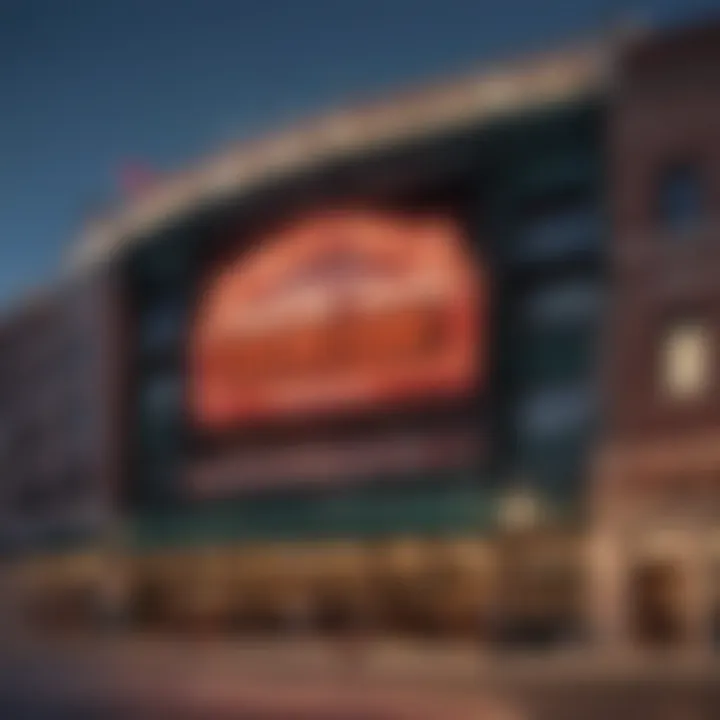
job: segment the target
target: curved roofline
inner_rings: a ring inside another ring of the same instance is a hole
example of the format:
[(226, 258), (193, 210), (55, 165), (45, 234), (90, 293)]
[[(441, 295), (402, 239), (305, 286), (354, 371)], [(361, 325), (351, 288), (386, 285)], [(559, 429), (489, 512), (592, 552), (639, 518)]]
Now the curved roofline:
[(266, 137), (236, 144), (185, 171), (161, 181), (143, 196), (88, 224), (75, 246), (71, 258), (72, 267), (83, 267), (100, 262), (190, 213), (196, 208), (248, 193), (259, 184), (281, 179), (335, 160), (350, 159), (411, 139), (419, 139), (474, 123), (482, 125), (499, 116), (568, 100), (604, 87), (610, 75), (615, 43), (605, 39), (509, 61), (469, 75), (414, 91), (396, 93), (386, 100), (335, 110)]

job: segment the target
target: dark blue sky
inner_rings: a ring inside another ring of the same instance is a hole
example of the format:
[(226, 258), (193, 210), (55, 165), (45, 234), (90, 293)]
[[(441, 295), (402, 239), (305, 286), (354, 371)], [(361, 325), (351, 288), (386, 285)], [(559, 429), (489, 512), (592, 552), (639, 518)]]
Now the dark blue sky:
[[(539, 48), (602, 28), (625, 4), (611, 0), (409, 0), (0, 0), (0, 302), (49, 277), (77, 230), (87, 208), (116, 194), (118, 169), (128, 161), (141, 160), (160, 169), (179, 167), (227, 142), (282, 125), (327, 106), (411, 82), (463, 70), (487, 60)], [(661, 24), (707, 16), (708, 9), (720, 10), (720, 0), (648, 0), (632, 5), (641, 16)]]

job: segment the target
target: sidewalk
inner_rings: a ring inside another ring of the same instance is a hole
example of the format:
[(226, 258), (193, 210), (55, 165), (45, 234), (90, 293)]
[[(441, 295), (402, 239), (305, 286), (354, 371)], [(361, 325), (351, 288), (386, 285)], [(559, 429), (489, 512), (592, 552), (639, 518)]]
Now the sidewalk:
[[(520, 656), (485, 653), (468, 644), (424, 644), (385, 639), (368, 643), (362, 656), (349, 656), (346, 647), (318, 640), (267, 640), (253, 643), (230, 639), (184, 640), (135, 635), (118, 637), (57, 639), (50, 642), (37, 639), (0, 656), (0, 697), (41, 697), (53, 707), (109, 709), (129, 717), (212, 717), (234, 712), (240, 716), (276, 718), (359, 718), (510, 720), (553, 717), (554, 709), (578, 701), (581, 708), (596, 707), (603, 699), (622, 696), (633, 686), (644, 688), (645, 697), (677, 697), (693, 688), (711, 688), (720, 678), (720, 662), (692, 658), (605, 657), (582, 650)], [(536, 715), (537, 704), (556, 703), (543, 715)]]
[(720, 656), (682, 655), (600, 654), (586, 648), (571, 649), (525, 654), (483, 650), (468, 643), (415, 643), (393, 639), (372, 640), (353, 648), (326, 640), (265, 639), (253, 642), (233, 639), (183, 640), (152, 636), (133, 635), (95, 638), (77, 638), (27, 644), (22, 654), (30, 660), (44, 656), (44, 660), (65, 668), (90, 665), (91, 669), (104, 668), (116, 676), (133, 677), (145, 668), (155, 673), (192, 673), (200, 671), (219, 677), (316, 678), (328, 679), (353, 677), (378, 682), (470, 688), (483, 684), (528, 683), (551, 684), (602, 681), (677, 681), (720, 679)]
[(266, 717), (337, 718), (341, 717), (439, 718), (511, 720), (527, 717), (479, 681), (470, 655), (456, 650), (428, 653), (387, 642), (375, 645), (360, 664), (344, 662), (349, 657), (330, 644), (317, 641), (281, 641), (250, 644), (227, 641), (179, 641), (135, 636), (122, 638), (56, 640), (51, 643), (34, 641), (2, 669), (6, 687), (24, 696), (39, 694), (59, 706), (121, 707), (131, 715), (133, 708), (202, 711), (202, 716), (239, 707), (270, 713)]

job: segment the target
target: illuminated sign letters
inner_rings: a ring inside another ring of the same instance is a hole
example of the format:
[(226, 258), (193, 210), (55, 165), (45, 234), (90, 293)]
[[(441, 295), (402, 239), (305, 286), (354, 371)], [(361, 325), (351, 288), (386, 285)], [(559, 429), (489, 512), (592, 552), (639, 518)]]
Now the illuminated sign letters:
[(476, 261), (470, 259), (461, 227), (451, 218), (356, 209), (347, 209), (310, 214), (262, 237), (210, 279), (196, 317), (191, 348), (191, 398), (193, 414), (201, 428), (219, 429), (243, 423), (389, 406), (419, 397), (446, 397), (469, 392), (483, 377), (486, 288)]

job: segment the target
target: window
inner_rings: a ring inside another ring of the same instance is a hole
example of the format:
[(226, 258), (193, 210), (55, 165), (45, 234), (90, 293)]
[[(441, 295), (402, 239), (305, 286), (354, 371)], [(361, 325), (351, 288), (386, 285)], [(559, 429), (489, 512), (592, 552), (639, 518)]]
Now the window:
[(182, 380), (174, 374), (156, 376), (147, 380), (142, 392), (142, 407), (145, 414), (152, 416), (165, 416), (169, 414), (174, 414), (180, 411), (183, 388)]
[(589, 280), (575, 279), (537, 289), (525, 298), (521, 307), (517, 324), (512, 361), (516, 378), (523, 386), (534, 388), (560, 385), (587, 377), (594, 372), (594, 364), (597, 323), (601, 313), (602, 295), (597, 283)]
[(570, 198), (529, 211), (522, 226), (513, 251), (515, 261), (526, 262), (553, 260), (573, 253), (590, 251), (598, 248), (601, 237), (602, 219), (597, 207), (590, 200)]
[(152, 248), (145, 258), (144, 273), (149, 282), (158, 285), (166, 285), (182, 279), (190, 268), (191, 258), (191, 247), (179, 237), (162, 243)]
[(593, 415), (595, 399), (589, 388), (580, 384), (560, 388), (543, 390), (530, 396), (519, 406), (519, 429), (523, 437), (535, 440), (553, 438), (586, 427)]
[(184, 307), (182, 302), (174, 298), (170, 298), (148, 307), (141, 321), (140, 333), (142, 346), (147, 351), (154, 352), (172, 345), (178, 340), (181, 334), (184, 321)]
[(679, 400), (690, 399), (700, 396), (708, 390), (711, 377), (711, 340), (709, 328), (704, 322), (697, 320), (686, 320), (672, 323), (667, 329), (661, 341), (660, 356), (660, 380), (661, 390), (665, 396)]
[(524, 333), (523, 337), (516, 344), (518, 351), (512, 362), (515, 380), (523, 391), (552, 387), (569, 383), (582, 382), (593, 374), (594, 362), (595, 335), (591, 328), (575, 327), (558, 327)]
[(664, 229), (673, 232), (688, 230), (697, 225), (703, 214), (703, 190), (699, 174), (694, 166), (688, 164), (673, 167), (664, 173), (661, 181), (659, 195), (659, 207), (660, 221)]
[(600, 312), (602, 301), (602, 291), (596, 282), (587, 280), (571, 280), (533, 293), (525, 300), (523, 314), (525, 323), (531, 326), (541, 326), (583, 323), (596, 319)]
[(173, 453), (177, 450), (178, 434), (181, 420), (183, 385), (181, 379), (174, 375), (161, 375), (150, 379), (143, 389), (140, 399), (140, 422), (138, 428), (140, 435), (142, 448), (154, 455), (160, 455), (164, 456), (168, 453)]

